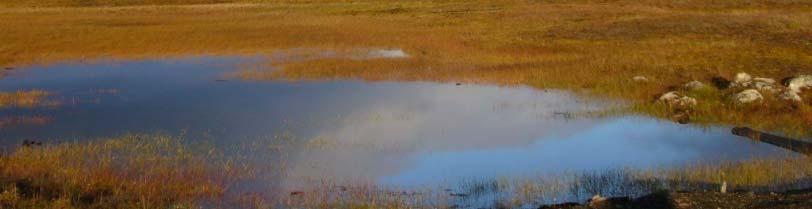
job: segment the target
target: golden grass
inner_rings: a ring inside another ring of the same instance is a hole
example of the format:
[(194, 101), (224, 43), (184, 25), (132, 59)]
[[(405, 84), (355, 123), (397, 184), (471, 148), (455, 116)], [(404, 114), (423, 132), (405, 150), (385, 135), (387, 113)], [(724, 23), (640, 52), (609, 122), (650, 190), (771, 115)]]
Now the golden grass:
[(84, 143), (69, 143), (24, 147), (0, 157), (0, 186), (3, 190), (0, 194), (0, 207), (5, 208), (183, 208), (195, 205), (199, 199), (216, 197), (222, 194), (226, 180), (236, 176), (223, 159), (210, 159), (215, 151), (197, 150), (183, 144), (176, 138), (157, 135), (130, 135)]
[(41, 104), (49, 93), (45, 91), (39, 90), (32, 90), (28, 91), (20, 91), (9, 93), (4, 92), (0, 92), (0, 108), (17, 107), (33, 107)]
[[(632, 110), (666, 118), (672, 110), (652, 102), (657, 95), (695, 79), (709, 84), (713, 76), (729, 77), (738, 72), (747, 72), (758, 76), (779, 79), (798, 74), (812, 72), (812, 27), (812, 3), (805, 1), (781, 0), (758, 1), (750, 0), (717, 1), (701, 0), (679, 1), (653, 0), (637, 1), (625, 0), (609, 1), (589, 0), (567, 1), (552, 0), (538, 1), (379, 1), (230, 1), (226, 4), (187, 6), (155, 6), (64, 8), (29, 8), (33, 4), (18, 0), (9, 2), (0, 12), (0, 24), (5, 30), (0, 36), (0, 42), (11, 43), (0, 47), (0, 65), (21, 65), (80, 59), (119, 58), (154, 58), (192, 54), (237, 55), (273, 54), (302, 50), (312, 52), (380, 48), (400, 48), (410, 54), (411, 58), (358, 60), (339, 58), (270, 60), (268, 64), (245, 70), (240, 76), (247, 79), (307, 79), (358, 78), (370, 80), (409, 80), (454, 81), (568, 89), (594, 96), (629, 100), (636, 104)], [(805, 104), (795, 105), (773, 100), (751, 107), (734, 106), (725, 99), (735, 90), (723, 90), (704, 95), (692, 118), (695, 122), (745, 125), (802, 136), (811, 136), (812, 114), (809, 110), (811, 95), (805, 95)], [(111, 1), (111, 5), (174, 4), (175, 1)], [(78, 0), (52, 0), (50, 5), (74, 7)], [(647, 76), (652, 82), (636, 84), (629, 79), (637, 75)]]

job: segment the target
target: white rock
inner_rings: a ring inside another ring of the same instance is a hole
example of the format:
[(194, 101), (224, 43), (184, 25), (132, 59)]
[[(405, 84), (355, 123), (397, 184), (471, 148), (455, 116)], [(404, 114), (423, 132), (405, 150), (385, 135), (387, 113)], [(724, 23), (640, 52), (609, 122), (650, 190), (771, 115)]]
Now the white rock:
[(751, 81), (752, 79), (752, 78), (749, 74), (742, 72), (735, 74), (735, 76), (733, 82), (739, 84), (747, 83)]
[(758, 77), (751, 79), (755, 82), (763, 83), (774, 84), (777, 82), (773, 79), (769, 78), (762, 78)]
[(373, 50), (368, 53), (367, 58), (408, 58), (409, 56), (406, 52), (401, 49), (376, 49), (378, 50)]
[(660, 96), (659, 101), (667, 103), (671, 105), (680, 106), (694, 106), (698, 103), (696, 99), (691, 97), (685, 96), (680, 95), (679, 93), (675, 91), (671, 91), (664, 94)]
[(768, 78), (753, 78), (751, 83), (750, 85), (752, 86), (744, 86), (747, 87), (752, 87), (762, 91), (768, 91), (773, 93), (777, 93), (780, 89), (775, 85), (776, 81), (774, 79)]
[(659, 97), (659, 101), (664, 102), (669, 102), (680, 98), (681, 97), (679, 93), (675, 91), (672, 91), (665, 93)]
[(648, 77), (643, 76), (635, 76), (631, 79), (634, 81), (639, 82), (647, 82), (650, 81), (646, 78)]
[(734, 99), (737, 103), (744, 104), (762, 100), (764, 98), (763, 97), (760, 92), (754, 89), (748, 89), (740, 92), (735, 95), (734, 94)]
[(801, 102), (803, 101), (799, 94), (797, 92), (790, 90), (785, 90), (780, 96), (779, 94), (780, 99), (793, 102)]
[(786, 84), (789, 89), (796, 92), (800, 92), (802, 90), (806, 88), (812, 88), (812, 75), (800, 75), (787, 80)]
[(705, 86), (702, 82), (698, 81), (694, 80), (696, 81), (692, 81), (685, 84), (684, 87), (690, 90), (695, 90), (703, 88)]
[(598, 193), (591, 198), (589, 202), (592, 204), (598, 204), (607, 200), (608, 198), (600, 196)]

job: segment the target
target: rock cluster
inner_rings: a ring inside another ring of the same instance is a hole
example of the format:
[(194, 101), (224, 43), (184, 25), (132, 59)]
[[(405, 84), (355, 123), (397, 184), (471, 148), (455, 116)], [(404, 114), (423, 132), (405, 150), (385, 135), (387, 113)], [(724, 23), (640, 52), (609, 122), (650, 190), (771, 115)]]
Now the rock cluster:
[[(812, 89), (812, 75), (801, 75), (786, 79), (781, 86), (774, 78), (754, 77), (744, 72), (740, 72), (735, 75), (731, 82), (721, 77), (715, 77), (713, 81), (714, 86), (724, 89), (729, 88), (741, 90), (730, 96), (732, 102), (739, 104), (749, 104), (763, 101), (765, 97), (762, 93), (769, 93), (766, 95), (776, 95), (779, 99), (792, 102), (803, 102), (800, 92), (806, 89)], [(681, 111), (674, 114), (687, 117), (678, 118), (689, 118), (686, 116), (690, 113), (690, 109), (698, 103), (697, 99), (685, 95), (678, 91), (669, 91), (659, 96), (657, 101), (677, 107)], [(708, 87), (700, 81), (694, 80), (684, 84), (682, 89), (689, 91), (693, 91)], [(642, 76), (636, 76), (631, 80), (645, 82), (649, 80)]]
[(788, 79), (786, 80), (785, 84), (789, 90), (794, 92), (799, 93), (804, 89), (807, 89), (812, 88), (812, 75), (800, 75)]
[(784, 86), (778, 85), (775, 79), (754, 77), (744, 72), (739, 72), (734, 78), (730, 86), (733, 88), (745, 88), (745, 90), (739, 92), (732, 97), (734, 101), (740, 104), (744, 104), (761, 101), (764, 97), (760, 94), (764, 92), (768, 92), (773, 94), (777, 94), (779, 99), (792, 102), (802, 102), (803, 100), (799, 93), (804, 89), (812, 88), (812, 76), (808, 75), (799, 75), (785, 80)]
[(773, 93), (777, 93), (780, 88), (776, 86), (776, 82), (774, 79), (757, 77), (754, 78), (750, 75), (743, 72), (739, 72), (734, 78), (733, 82), (730, 87), (737, 88), (753, 88), (762, 91), (768, 91)]
[(678, 92), (674, 91), (670, 91), (660, 96), (658, 100), (661, 102), (663, 102), (674, 106), (685, 107), (695, 106), (697, 104), (697, 100), (694, 98), (687, 96), (685, 96)]

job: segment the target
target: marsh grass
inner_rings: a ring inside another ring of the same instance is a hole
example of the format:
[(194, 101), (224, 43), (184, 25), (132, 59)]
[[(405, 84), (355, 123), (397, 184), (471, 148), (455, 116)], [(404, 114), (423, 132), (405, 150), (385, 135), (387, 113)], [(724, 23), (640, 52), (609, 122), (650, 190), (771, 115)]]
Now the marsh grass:
[(156, 135), (128, 135), (91, 142), (70, 142), (66, 143), (24, 146), (0, 157), (0, 182), (2, 189), (0, 196), (0, 204), (6, 208), (190, 208), (200, 199), (218, 197), (223, 193), (230, 179), (240, 176), (243, 171), (235, 169), (223, 158), (219, 158), (215, 149), (201, 150), (185, 145), (178, 138)]

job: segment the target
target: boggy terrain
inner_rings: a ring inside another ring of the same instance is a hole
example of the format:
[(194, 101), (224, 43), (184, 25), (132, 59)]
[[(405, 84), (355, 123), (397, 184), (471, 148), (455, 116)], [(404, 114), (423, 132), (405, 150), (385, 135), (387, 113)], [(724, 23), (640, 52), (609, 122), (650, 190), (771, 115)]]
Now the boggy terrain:
[[(809, 91), (799, 93), (800, 101), (782, 100), (782, 80), (812, 71), (812, 16), (812, 3), (804, 1), (716, 1), (696, 0), (675, 2), (662, 0), (629, 1), (282, 1), (238, 0), (138, 1), (134, 0), (104, 1), (53, 0), (45, 1), (13, 0), (0, 3), (0, 26), (5, 29), (0, 35), (0, 64), (10, 70), (23, 65), (82, 60), (89, 61), (108, 58), (122, 59), (198, 55), (269, 55), (283, 53), (300, 55), (262, 65), (246, 66), (242, 77), (248, 79), (312, 79), (357, 78), (372, 80), (418, 80), (525, 85), (541, 88), (560, 88), (600, 97), (624, 99), (633, 103), (631, 111), (689, 122), (747, 125), (758, 129), (778, 131), (797, 136), (809, 136), (812, 117)], [(778, 91), (760, 90), (761, 99), (746, 91), (748, 104), (735, 104), (736, 94), (755, 86), (721, 88), (711, 85), (714, 81), (733, 80), (738, 72), (745, 72), (756, 78), (771, 78)], [(403, 49), (409, 58), (364, 60), (329, 57), (313, 58), (325, 51), (351, 53), (355, 50), (371, 48)], [(671, 90), (696, 99), (696, 104), (687, 109), (653, 101)], [(683, 86), (694, 79), (709, 88), (690, 90)]]
[[(90, 62), (107, 59), (141, 59), (208, 55), (267, 56), (267, 62), (242, 66), (241, 71), (231, 76), (248, 80), (289, 79), (343, 79), (427, 81), (516, 85), (570, 90), (587, 96), (628, 101), (630, 105), (616, 112), (646, 114), (681, 122), (740, 125), (801, 137), (812, 136), (812, 95), (800, 79), (812, 71), (812, 2), (784, 0), (751, 1), (747, 0), (717, 1), (706, 0), (670, 1), (663, 0), (569, 1), (548, 0), (534, 1), (337, 1), (187, 0), (122, 0), (108, 1), (64, 0), (10, 0), (0, 2), (0, 74), (31, 66), (68, 62)], [(156, 135), (130, 135), (93, 142), (55, 144), (27, 141), (0, 156), (0, 208), (184, 208), (224, 196), (230, 184), (254, 172), (219, 156), (218, 149), (192, 150), (171, 137)], [(635, 171), (575, 177), (586, 183), (618, 178), (640, 187), (671, 190), (640, 197), (630, 197), (611, 207), (644, 208), (810, 208), (808, 193), (678, 192), (679, 188), (718, 191), (721, 183), (740, 189), (771, 187), (781, 183), (802, 187), (812, 173), (809, 159), (803, 157), (784, 160), (758, 160), (714, 166), (699, 166), (673, 170)], [(245, 196), (241, 203), (259, 208), (278, 206), (310, 208), (431, 208), (398, 198), (381, 198), (373, 186), (350, 191), (349, 199), (336, 201), (311, 192), (294, 192), (271, 204)], [(47, 99), (51, 92), (34, 89), (0, 93), (0, 108), (28, 108), (51, 104)], [(551, 188), (537, 181), (516, 186), (529, 200)], [(14, 117), (0, 119), (0, 127), (13, 123), (43, 124), (49, 117)], [(376, 55), (387, 59), (366, 59), (370, 50), (385, 49)], [(797, 94), (787, 101), (786, 92)], [(604, 207), (598, 204), (572, 207)], [(506, 207), (520, 207), (520, 202)]]

